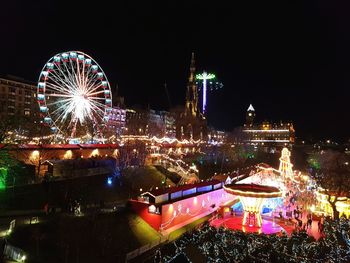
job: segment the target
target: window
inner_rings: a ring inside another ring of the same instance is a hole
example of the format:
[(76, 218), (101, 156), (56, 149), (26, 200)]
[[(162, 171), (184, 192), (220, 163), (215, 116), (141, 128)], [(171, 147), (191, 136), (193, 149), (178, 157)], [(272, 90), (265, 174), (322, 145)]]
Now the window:
[(30, 115), (30, 111), (28, 110), (24, 110), (24, 114), (25, 116), (29, 116)]
[(15, 93), (16, 92), (16, 88), (12, 87), (10, 87), (9, 90), (10, 92)]

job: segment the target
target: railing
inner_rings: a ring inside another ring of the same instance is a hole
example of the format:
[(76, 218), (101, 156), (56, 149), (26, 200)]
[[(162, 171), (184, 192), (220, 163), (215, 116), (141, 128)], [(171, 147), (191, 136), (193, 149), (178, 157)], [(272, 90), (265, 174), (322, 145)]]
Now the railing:
[(148, 251), (161, 244), (169, 241), (169, 236), (161, 236), (159, 239), (151, 243), (145, 245), (134, 250), (130, 252), (126, 255), (125, 262), (128, 262), (133, 259), (139, 256)]
[(18, 262), (23, 262), (26, 260), (26, 256), (25, 252), (21, 249), (13, 246), (7, 243), (4, 248), (3, 253), (5, 257), (5, 258), (14, 260)]

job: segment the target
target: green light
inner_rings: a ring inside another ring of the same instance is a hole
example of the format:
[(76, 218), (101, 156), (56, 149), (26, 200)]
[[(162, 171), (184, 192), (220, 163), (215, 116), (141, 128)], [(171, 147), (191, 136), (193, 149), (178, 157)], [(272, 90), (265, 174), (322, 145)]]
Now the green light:
[(203, 72), (202, 74), (198, 74), (196, 75), (196, 79), (202, 80), (206, 79), (206, 80), (210, 79), (214, 79), (216, 77), (215, 74)]
[(319, 162), (316, 158), (310, 158), (308, 161), (311, 167), (317, 170), (318, 170), (322, 167), (321, 166)]
[(6, 180), (8, 172), (7, 168), (0, 167), (0, 190), (2, 190), (6, 189)]

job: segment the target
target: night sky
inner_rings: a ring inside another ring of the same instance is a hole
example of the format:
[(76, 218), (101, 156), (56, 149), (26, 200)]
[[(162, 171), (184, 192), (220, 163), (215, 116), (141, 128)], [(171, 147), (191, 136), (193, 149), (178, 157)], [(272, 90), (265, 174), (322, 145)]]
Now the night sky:
[(42, 67), (48, 59), (57, 53), (72, 50), (80, 50), (92, 56), (104, 70), (112, 86), (119, 85), (119, 94), (124, 96), (127, 106), (139, 105), (156, 109), (170, 109), (164, 86), (165, 81), (169, 90), (172, 106), (183, 104), (191, 53), (195, 52), (198, 70), (206, 70), (215, 73), (224, 85), (223, 89), (209, 95), (208, 116), (209, 124), (219, 129), (231, 130), (235, 127), (243, 124), (246, 110), (251, 102), (255, 108), (258, 120), (293, 120), (299, 138), (333, 138), (339, 141), (349, 137), (350, 59), (350, 5), (338, 5), (333, 1), (259, 1), (255, 4), (251, 1), (214, 1), (210, 3), (189, 1), (98, 1), (94, 3), (73, 1), (18, 1), (12, 0), (1, 3), (0, 30), (0, 45), (1, 49), (0, 74), (16, 75), (35, 82)]

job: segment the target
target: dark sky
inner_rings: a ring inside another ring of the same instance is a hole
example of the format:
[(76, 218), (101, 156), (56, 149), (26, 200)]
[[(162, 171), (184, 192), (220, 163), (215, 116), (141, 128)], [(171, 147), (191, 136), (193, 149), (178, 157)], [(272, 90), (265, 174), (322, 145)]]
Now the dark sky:
[(1, 50), (0, 73), (17, 75), (35, 82), (43, 65), (52, 56), (63, 51), (80, 50), (92, 56), (104, 70), (112, 85), (119, 85), (120, 94), (124, 96), (128, 106), (138, 104), (158, 109), (168, 109), (169, 105), (163, 83), (167, 82), (172, 106), (183, 104), (191, 52), (195, 51), (198, 70), (207, 70), (215, 73), (225, 86), (222, 90), (209, 95), (209, 123), (217, 128), (230, 130), (244, 122), (245, 112), (251, 102), (255, 107), (258, 120), (290, 120), (294, 122), (298, 137), (330, 138), (343, 139), (349, 137), (350, 59), (350, 4), (338, 4), (334, 1), (246, 1), (213, 1), (209, 3), (202, 1), (101, 1), (54, 1), (50, 0), (22, 1), (11, 0), (1, 3), (0, 30), (0, 46)]

